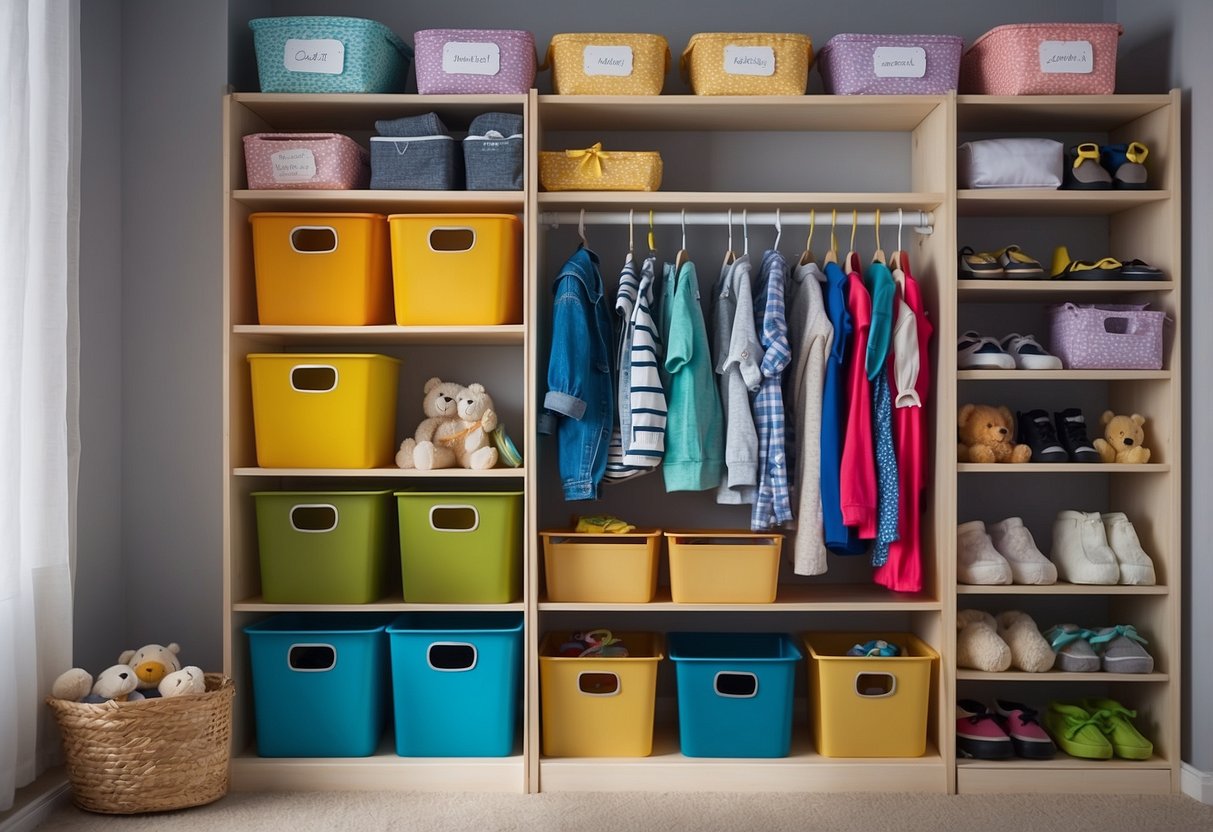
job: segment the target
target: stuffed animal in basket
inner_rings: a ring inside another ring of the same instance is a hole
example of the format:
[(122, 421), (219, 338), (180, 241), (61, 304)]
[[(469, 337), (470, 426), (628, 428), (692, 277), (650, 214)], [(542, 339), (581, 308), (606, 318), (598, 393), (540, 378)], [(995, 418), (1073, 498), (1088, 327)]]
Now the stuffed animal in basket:
[(1144, 446), (1144, 417), (1139, 414), (1118, 415), (1109, 410), (1102, 413), (1101, 420), (1104, 431), (1104, 438), (1097, 438), (1092, 442), (1104, 463), (1132, 463), (1141, 464), (1148, 463), (1152, 452)]
[(102, 671), (95, 679), (86, 671), (80, 668), (72, 668), (59, 676), (52, 685), (51, 695), (59, 699), (96, 704), (112, 700), (117, 701), (137, 701), (146, 698), (136, 688), (139, 681), (134, 671), (127, 664), (116, 664)]
[(1014, 421), (1011, 411), (1005, 406), (996, 407), (987, 405), (964, 404), (958, 413), (958, 462), (988, 463), (997, 462), (1023, 463), (1030, 459), (1032, 449), (1027, 445), (1014, 443)]
[(198, 666), (187, 666), (179, 670), (168, 674), (159, 683), (158, 690), (161, 697), (166, 698), (188, 694), (197, 694), (206, 692), (204, 672)]
[(181, 670), (181, 665), (178, 655), (181, 649), (177, 643), (171, 643), (166, 646), (155, 644), (148, 644), (136, 650), (124, 650), (119, 657), (119, 662), (128, 665), (136, 674), (138, 683), (137, 688), (147, 696), (159, 696), (158, 687), (160, 683), (168, 674)]
[(478, 470), (493, 468), (498, 461), (498, 453), (489, 436), (497, 426), (497, 419), (492, 400), (482, 385), (474, 383), (465, 387), (434, 377), (424, 384), (423, 412), (426, 417), (419, 425), (412, 439), (404, 439), (396, 457), (398, 467), (425, 470), (456, 467)]

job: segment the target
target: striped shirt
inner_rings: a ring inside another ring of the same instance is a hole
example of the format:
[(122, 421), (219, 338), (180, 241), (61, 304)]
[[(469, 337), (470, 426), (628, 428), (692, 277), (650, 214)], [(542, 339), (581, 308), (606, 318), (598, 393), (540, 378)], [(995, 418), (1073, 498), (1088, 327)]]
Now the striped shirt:
[(764, 352), (761, 364), (762, 380), (754, 401), (754, 418), (759, 440), (759, 486), (751, 518), (751, 528), (756, 531), (770, 528), (793, 519), (785, 443), (785, 412), (782, 393), (782, 375), (791, 359), (786, 317), (785, 299), (787, 268), (786, 260), (778, 251), (770, 250), (764, 254), (755, 305), (756, 325)]

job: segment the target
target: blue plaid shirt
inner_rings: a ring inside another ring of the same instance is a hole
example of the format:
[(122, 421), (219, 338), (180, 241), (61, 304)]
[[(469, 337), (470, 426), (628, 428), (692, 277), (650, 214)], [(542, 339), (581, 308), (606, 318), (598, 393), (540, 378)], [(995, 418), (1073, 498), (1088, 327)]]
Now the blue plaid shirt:
[(789, 482), (789, 468), (785, 445), (785, 414), (782, 391), (782, 376), (791, 359), (786, 316), (785, 297), (787, 264), (780, 252), (771, 250), (764, 254), (755, 306), (756, 323), (764, 353), (761, 365), (762, 381), (753, 403), (759, 443), (759, 483), (751, 519), (751, 529), (757, 531), (767, 529), (793, 520)]

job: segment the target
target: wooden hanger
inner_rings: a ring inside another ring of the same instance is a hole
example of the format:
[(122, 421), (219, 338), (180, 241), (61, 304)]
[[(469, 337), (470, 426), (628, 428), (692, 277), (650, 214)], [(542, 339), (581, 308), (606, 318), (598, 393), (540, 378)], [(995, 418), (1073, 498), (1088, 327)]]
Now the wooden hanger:
[(860, 273), (859, 258), (855, 248), (855, 240), (857, 228), (857, 209), (853, 209), (852, 216), (852, 228), (850, 240), (850, 247), (845, 259), (845, 270), (848, 272)]
[(799, 266), (806, 266), (815, 260), (812, 250), (812, 240), (815, 228), (815, 209), (810, 209), (810, 220), (809, 229), (806, 241), (806, 246), (799, 261)]
[(872, 258), (872, 262), (884, 264), (886, 261), (886, 256), (884, 251), (881, 246), (880, 237), (881, 211), (878, 207), (875, 211), (874, 225), (875, 233), (876, 249)]
[(723, 266), (731, 265), (737, 258), (733, 248), (733, 236), (732, 213), (732, 209), (728, 209), (728, 240), (723, 263)]
[(899, 208), (898, 211), (899, 216), (898, 223), (898, 233), (897, 246), (891, 256), (889, 265), (891, 270), (895, 272), (901, 268), (901, 253), (902, 240), (903, 218), (904, 210)]
[(681, 247), (677, 253), (675, 260), (674, 266), (675, 276), (681, 267), (690, 258), (686, 248), (686, 233), (685, 208), (681, 210), (681, 229), (682, 233), (681, 242)]
[(832, 263), (837, 265), (838, 261), (837, 256), (837, 250), (838, 246), (836, 234), (836, 224), (837, 210), (832, 208), (831, 215), (830, 246), (823, 260), (823, 265)]

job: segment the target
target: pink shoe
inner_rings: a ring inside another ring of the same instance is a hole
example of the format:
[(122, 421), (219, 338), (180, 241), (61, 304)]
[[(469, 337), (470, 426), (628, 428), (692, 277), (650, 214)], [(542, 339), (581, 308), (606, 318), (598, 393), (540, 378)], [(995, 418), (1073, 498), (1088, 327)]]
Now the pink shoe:
[(958, 754), (963, 757), (991, 760), (1008, 758), (1013, 755), (1012, 740), (999, 725), (997, 716), (988, 710), (985, 705), (974, 700), (963, 700), (958, 700), (956, 713), (957, 749)]
[(1051, 759), (1057, 750), (1052, 741), (1039, 722), (1036, 711), (1023, 704), (1004, 700), (998, 699), (994, 701), (999, 715), (1002, 719), (1016, 755), (1022, 758), (1033, 759)]

